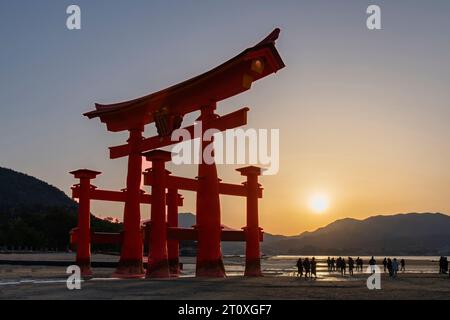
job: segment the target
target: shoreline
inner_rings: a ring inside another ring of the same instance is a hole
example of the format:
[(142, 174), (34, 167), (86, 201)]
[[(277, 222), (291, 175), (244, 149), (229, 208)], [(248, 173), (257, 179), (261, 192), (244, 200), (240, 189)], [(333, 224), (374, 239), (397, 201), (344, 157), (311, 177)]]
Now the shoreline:
[[(411, 272), (399, 273), (397, 278), (393, 279), (383, 272), (381, 276), (381, 290), (368, 290), (366, 283), (369, 274), (357, 272), (352, 276), (342, 276), (338, 273), (329, 273), (319, 267), (317, 280), (300, 278), (293, 275), (295, 270), (290, 262), (293, 258), (287, 260), (287, 265), (280, 266), (290, 273), (273, 274), (267, 271), (262, 278), (246, 278), (236, 271), (242, 269), (241, 258), (226, 258), (226, 262), (228, 277), (219, 279), (195, 278), (192, 273), (195, 259), (183, 257), (182, 261), (187, 264), (183, 277), (167, 279), (148, 279), (126, 280), (112, 278), (114, 268), (94, 268), (94, 277), (81, 283), (81, 290), (68, 290), (66, 284), (68, 275), (64, 266), (46, 266), (0, 265), (0, 299), (34, 299), (38, 300), (51, 299), (68, 299), (72, 300), (99, 299), (103, 300), (120, 299), (181, 300), (307, 300), (314, 299), (325, 300), (369, 299), (404, 300), (409, 299), (420, 300), (427, 299), (446, 300), (450, 299), (450, 277), (436, 272), (426, 273)], [(116, 260), (118, 256), (94, 255), (96, 261)], [(58, 259), (71, 263), (73, 258), (73, 254), (58, 255)], [(55, 254), (35, 255), (36, 260), (47, 258), (55, 258)], [(283, 258), (269, 260), (277, 266)], [(22, 260), (31, 256), (19, 255)], [(269, 268), (272, 266), (266, 266), (266, 270), (282, 270)], [(5, 255), (0, 255), (0, 261)]]
[(107, 300), (122, 299), (175, 300), (349, 300), (421, 300), (425, 299), (442, 300), (450, 300), (450, 277), (443, 275), (404, 274), (395, 279), (390, 279), (384, 274), (381, 278), (381, 290), (369, 290), (366, 286), (366, 278), (360, 275), (346, 281), (335, 281), (307, 280), (294, 277), (279, 277), (267, 276), (259, 278), (245, 278), (241, 276), (234, 276), (221, 279), (212, 279), (185, 277), (167, 280), (150, 279), (124, 280), (98, 277), (81, 283), (81, 290), (68, 290), (66, 286), (66, 280), (63, 276), (55, 278), (55, 273), (45, 275), (41, 275), (32, 280), (21, 281), (11, 280), (0, 285), (0, 299), (65, 300), (83, 300), (92, 299)]

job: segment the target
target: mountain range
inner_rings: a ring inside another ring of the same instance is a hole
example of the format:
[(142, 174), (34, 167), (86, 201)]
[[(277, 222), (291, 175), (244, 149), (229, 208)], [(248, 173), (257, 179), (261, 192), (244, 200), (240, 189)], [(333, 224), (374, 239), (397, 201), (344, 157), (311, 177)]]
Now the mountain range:
[(305, 232), (295, 237), (270, 237), (267, 242), (263, 245), (263, 249), (266, 254), (280, 254), (351, 255), (450, 255), (450, 216), (438, 213), (410, 213), (384, 216), (374, 216), (363, 220), (347, 219), (338, 220), (313, 232)]

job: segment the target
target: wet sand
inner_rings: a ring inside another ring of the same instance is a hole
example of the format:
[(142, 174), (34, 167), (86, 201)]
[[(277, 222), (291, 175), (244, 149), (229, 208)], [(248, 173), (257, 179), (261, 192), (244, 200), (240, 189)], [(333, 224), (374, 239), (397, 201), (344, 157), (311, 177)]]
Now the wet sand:
[[(224, 279), (201, 279), (188, 276), (167, 280), (151, 280), (147, 279), (133, 280), (123, 280), (110, 278), (114, 269), (108, 268), (96, 268), (94, 278), (81, 282), (81, 290), (67, 290), (65, 267), (51, 266), (20, 266), (0, 265), (0, 299), (148, 299), (207, 300), (251, 300), (255, 299), (280, 300), (319, 299), (386, 299), (390, 300), (401, 299), (450, 299), (450, 279), (448, 275), (412, 273), (399, 274), (398, 278), (391, 279), (383, 273), (381, 280), (381, 290), (368, 290), (366, 284), (367, 274), (357, 273), (351, 277), (325, 273), (319, 274), (319, 280), (306, 280), (291, 276), (266, 276), (262, 278), (245, 278), (241, 276), (230, 276)], [(96, 260), (116, 258), (96, 256)], [(0, 260), (5, 259), (5, 255), (0, 255)], [(55, 255), (49, 255), (48, 258), (55, 258)], [(36, 255), (36, 259), (44, 256)], [(6, 255), (11, 259), (12, 255)]]

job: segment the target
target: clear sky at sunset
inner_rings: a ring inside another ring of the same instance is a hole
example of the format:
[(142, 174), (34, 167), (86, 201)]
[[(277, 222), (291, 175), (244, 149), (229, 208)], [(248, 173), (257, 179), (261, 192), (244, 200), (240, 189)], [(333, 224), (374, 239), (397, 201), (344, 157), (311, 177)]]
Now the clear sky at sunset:
[[(126, 133), (110, 134), (98, 120), (89, 120), (81, 114), (92, 109), (95, 103), (113, 103), (142, 96), (203, 73), (258, 42), (277, 26), (282, 30), (277, 47), (287, 66), (278, 73), (255, 83), (251, 90), (219, 104), (218, 113), (224, 114), (247, 106), (251, 108), (248, 127), (280, 130), (280, 171), (278, 175), (263, 177), (264, 197), (260, 204), (261, 225), (267, 232), (291, 235), (317, 228), (343, 217), (363, 218), (373, 215), (406, 212), (450, 212), (450, 1), (424, 1), (406, 0), (384, 1), (264, 1), (258, 0), (192, 1), (119, 1), (81, 0), (27, 1), (0, 1), (0, 165), (38, 177), (69, 193), (71, 185), (76, 182), (67, 172), (84, 167), (104, 172), (94, 183), (99, 187), (118, 190), (125, 186), (126, 159), (109, 160), (107, 147), (125, 143)], [(245, 224), (245, 200), (222, 197), (222, 221), (229, 226), (240, 227)], [(66, 7), (77, 3), (82, 9), (82, 31), (66, 30)], [(369, 4), (379, 4), (382, 10), (382, 30), (371, 31), (366, 28), (366, 10)], [(92, 210), (96, 215), (122, 217), (122, 205), (95, 203)], [(238, 166), (219, 166), (219, 174), (224, 181), (238, 183), (244, 180), (233, 170)], [(179, 175), (193, 177), (197, 174), (194, 165), (181, 168), (172, 165), (169, 169)], [(186, 204), (182, 211), (195, 211), (194, 194), (185, 193)], [(142, 218), (149, 218), (150, 208), (143, 207)], [(145, 135), (153, 135), (155, 130), (149, 127)], [(326, 198), (326, 205), (317, 195)]]

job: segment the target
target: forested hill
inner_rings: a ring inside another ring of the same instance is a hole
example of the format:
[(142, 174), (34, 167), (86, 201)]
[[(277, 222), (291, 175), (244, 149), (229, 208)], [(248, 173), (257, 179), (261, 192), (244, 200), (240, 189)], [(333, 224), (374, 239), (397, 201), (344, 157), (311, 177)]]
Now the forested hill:
[(24, 208), (32, 208), (37, 206), (54, 207), (62, 207), (75, 208), (77, 204), (62, 191), (51, 185), (34, 177), (8, 169), (0, 167), (0, 210), (4, 210)]
[[(69, 246), (69, 233), (77, 224), (77, 203), (67, 196), (64, 192), (53, 186), (34, 177), (8, 169), (0, 168), (0, 250), (67, 250)], [(119, 232), (123, 225), (99, 219), (91, 215), (91, 226), (94, 231)]]

